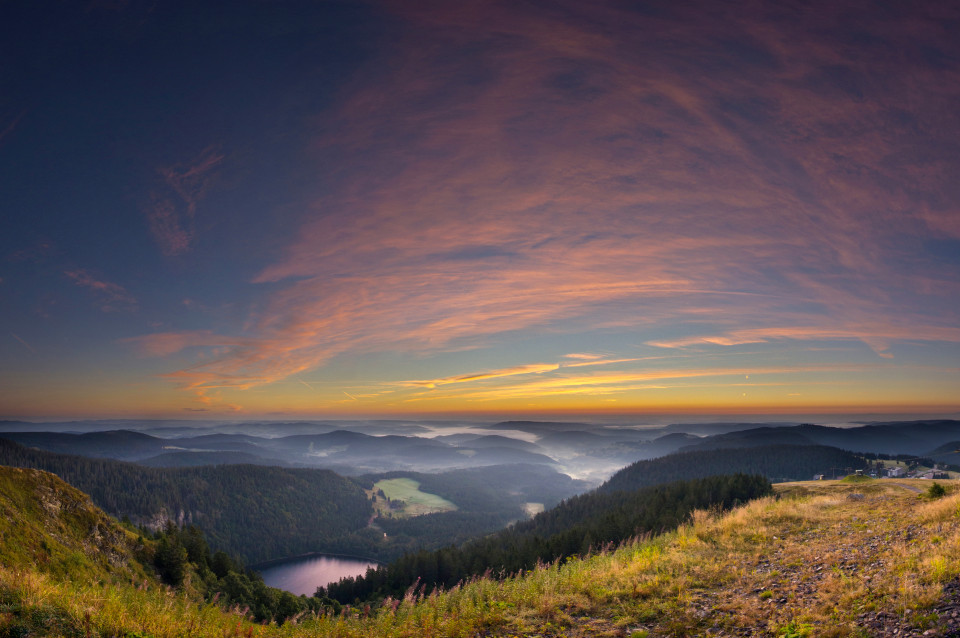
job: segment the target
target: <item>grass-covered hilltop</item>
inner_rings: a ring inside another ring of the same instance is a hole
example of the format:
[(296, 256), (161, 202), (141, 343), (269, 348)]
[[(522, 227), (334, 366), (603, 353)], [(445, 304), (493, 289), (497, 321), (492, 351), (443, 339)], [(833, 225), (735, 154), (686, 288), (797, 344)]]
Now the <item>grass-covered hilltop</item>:
[(218, 636), (341, 636), (345, 637), (482, 636), (857, 636), (956, 635), (955, 601), (960, 565), (960, 491), (947, 484), (944, 495), (930, 494), (932, 481), (903, 479), (782, 483), (773, 493), (724, 512), (697, 509), (677, 528), (630, 541), (583, 558), (565, 557), (506, 578), (488, 574), (440, 591), (411, 587), (405, 594), (371, 604), (304, 609), (283, 623), (255, 623), (248, 605), (224, 604), (223, 596), (203, 591), (204, 566), (189, 562), (179, 588), (162, 583), (152, 561), (162, 541), (144, 539), (103, 514), (83, 494), (49, 474), (35, 470), (0, 468), (0, 636), (120, 636), (133, 637)]

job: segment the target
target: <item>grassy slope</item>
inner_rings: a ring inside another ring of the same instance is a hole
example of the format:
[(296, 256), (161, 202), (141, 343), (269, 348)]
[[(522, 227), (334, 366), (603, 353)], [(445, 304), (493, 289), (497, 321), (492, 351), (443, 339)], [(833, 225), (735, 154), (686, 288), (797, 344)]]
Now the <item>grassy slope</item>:
[(133, 556), (138, 544), (136, 535), (122, 528), (111, 518), (95, 507), (88, 496), (63, 482), (54, 475), (37, 470), (0, 467), (0, 565), (9, 568), (30, 568), (60, 578), (79, 580), (122, 581), (142, 580), (145, 575)]
[(482, 580), (415, 602), (413, 595), (367, 613), (355, 610), (335, 619), (306, 619), (278, 627), (253, 625), (209, 606), (201, 608), (160, 588), (146, 591), (73, 582), (65, 584), (31, 570), (0, 569), (0, 636), (5, 623), (17, 620), (10, 604), (18, 605), (19, 614), (51, 609), (73, 623), (78, 635), (88, 635), (213, 636), (527, 636), (802, 635), (802, 629), (818, 636), (874, 636), (862, 626), (864, 614), (884, 610), (905, 627), (935, 625), (937, 619), (928, 611), (941, 595), (942, 585), (960, 575), (960, 492), (930, 503), (900, 485), (927, 487), (930, 481), (877, 481), (853, 484), (827, 481), (778, 485), (783, 498), (758, 500), (720, 518), (700, 512), (688, 526), (657, 538), (632, 543), (600, 556), (549, 566), (507, 581)]

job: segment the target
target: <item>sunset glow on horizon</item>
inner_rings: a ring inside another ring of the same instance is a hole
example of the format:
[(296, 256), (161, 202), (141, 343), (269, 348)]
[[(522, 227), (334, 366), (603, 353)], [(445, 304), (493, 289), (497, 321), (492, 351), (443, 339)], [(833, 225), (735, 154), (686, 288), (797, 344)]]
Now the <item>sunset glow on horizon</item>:
[(960, 8), (933, 1), (904, 4), (650, 2), (385, 2), (236, 2), (227, 15), (203, 3), (100, 3), (52, 10), (17, 2), (0, 9), (5, 56), (10, 62), (0, 79), (0, 418), (310, 418), (454, 415), (960, 413)]

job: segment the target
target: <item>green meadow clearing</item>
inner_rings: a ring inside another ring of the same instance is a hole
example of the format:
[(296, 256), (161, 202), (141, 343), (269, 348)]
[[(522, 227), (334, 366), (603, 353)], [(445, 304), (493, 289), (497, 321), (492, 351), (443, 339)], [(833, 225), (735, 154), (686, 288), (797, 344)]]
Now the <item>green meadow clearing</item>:
[(402, 510), (391, 510), (395, 516), (415, 516), (433, 513), (453, 511), (458, 509), (457, 505), (437, 495), (419, 491), (420, 482), (407, 478), (396, 478), (378, 481), (374, 486), (374, 492), (380, 490), (392, 501), (402, 501), (404, 505)]

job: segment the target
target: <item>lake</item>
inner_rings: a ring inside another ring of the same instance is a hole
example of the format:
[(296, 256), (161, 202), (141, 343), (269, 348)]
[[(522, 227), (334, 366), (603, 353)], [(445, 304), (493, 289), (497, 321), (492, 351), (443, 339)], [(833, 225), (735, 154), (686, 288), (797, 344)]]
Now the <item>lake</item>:
[(285, 590), (298, 595), (312, 596), (318, 587), (335, 582), (344, 577), (362, 575), (370, 567), (375, 567), (376, 563), (361, 559), (337, 556), (321, 555), (310, 555), (272, 564), (257, 570), (263, 577), (265, 583), (269, 586)]

